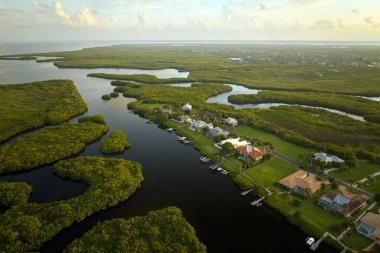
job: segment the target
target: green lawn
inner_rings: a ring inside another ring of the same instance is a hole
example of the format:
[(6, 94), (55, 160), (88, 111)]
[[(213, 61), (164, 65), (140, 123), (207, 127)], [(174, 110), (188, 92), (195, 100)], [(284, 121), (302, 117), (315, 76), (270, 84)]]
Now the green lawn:
[(352, 169), (348, 169), (340, 171), (336, 171), (330, 172), (331, 175), (347, 182), (348, 182), (352, 179), (356, 181), (360, 180), (380, 170), (380, 165), (374, 164), (364, 160), (359, 160), (357, 165), (356, 167)]
[(192, 146), (198, 150), (199, 150), (202, 155), (209, 157), (213, 157), (221, 152), (220, 151), (220, 150), (215, 147), (213, 141), (209, 138), (202, 132), (193, 131), (189, 129), (188, 130), (188, 125), (184, 125), (180, 123), (173, 121), (166, 121), (165, 125), (172, 128), (175, 128), (177, 134), (181, 136), (186, 136), (188, 140), (192, 141)]
[(255, 181), (256, 181), (262, 185), (267, 186), (272, 186), (281, 179), (296, 171), (297, 167), (277, 157), (273, 157), (269, 160), (254, 166), (248, 169), (244, 172), (248, 175)]
[(235, 127), (233, 131), (236, 134), (250, 138), (255, 138), (260, 140), (264, 142), (268, 142), (272, 144), (277, 152), (281, 153), (293, 159), (298, 160), (299, 158), (299, 153), (313, 153), (317, 151), (307, 148), (285, 141), (279, 137), (275, 135), (256, 129), (249, 127), (245, 126), (243, 127)]
[(374, 178), (374, 182), (369, 183), (369, 186), (363, 186), (362, 188), (366, 190), (376, 194), (380, 194), (380, 176), (378, 176)]
[(351, 231), (347, 233), (344, 237), (342, 241), (348, 246), (351, 247), (358, 249), (363, 249), (367, 247), (373, 243), (374, 242), (370, 239), (360, 234), (355, 231), (352, 231), (352, 228)]

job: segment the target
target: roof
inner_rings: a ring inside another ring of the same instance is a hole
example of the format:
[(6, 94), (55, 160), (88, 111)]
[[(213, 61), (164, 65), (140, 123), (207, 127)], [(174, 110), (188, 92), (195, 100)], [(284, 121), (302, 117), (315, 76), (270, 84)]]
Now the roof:
[(225, 118), (225, 122), (228, 123), (237, 123), (238, 121), (236, 119), (229, 117), (226, 119)]
[(330, 162), (343, 163), (344, 161), (345, 160), (341, 159), (338, 157), (334, 155), (329, 155), (325, 153), (321, 152), (314, 154), (314, 158), (321, 161), (329, 163)]
[(280, 180), (279, 183), (291, 189), (292, 189), (298, 186), (304, 189), (310, 189), (312, 193), (313, 193), (320, 189), (321, 185), (322, 182), (316, 180), (314, 174), (308, 173), (307, 172), (302, 170), (299, 170), (294, 173)]
[(378, 238), (380, 238), (380, 214), (376, 214), (371, 212), (369, 212), (365, 214), (360, 221), (370, 226), (375, 228), (376, 230), (371, 234)]
[(183, 108), (181, 109), (186, 110), (191, 110), (192, 108), (193, 107), (189, 104), (187, 103), (181, 107)]
[(229, 133), (218, 127), (216, 127), (212, 129), (206, 134), (213, 136), (220, 135), (228, 135)]
[(367, 200), (368, 199), (361, 195), (355, 195), (352, 197), (347, 196), (343, 194), (341, 194), (334, 192), (328, 192), (321, 197), (322, 198), (326, 198), (330, 200), (331, 202), (340, 207), (340, 212), (345, 215), (351, 214), (353, 212), (364, 204)]
[(239, 138), (234, 138), (236, 139), (229, 139), (221, 141), (219, 144), (221, 146), (227, 142), (231, 143), (235, 148), (248, 145), (251, 143), (249, 143), (245, 140), (241, 141), (240, 140)]
[(267, 153), (265, 150), (261, 150), (255, 146), (247, 145), (248, 146), (244, 146), (240, 147), (240, 152), (245, 155), (248, 156), (249, 156), (255, 159), (261, 157)]

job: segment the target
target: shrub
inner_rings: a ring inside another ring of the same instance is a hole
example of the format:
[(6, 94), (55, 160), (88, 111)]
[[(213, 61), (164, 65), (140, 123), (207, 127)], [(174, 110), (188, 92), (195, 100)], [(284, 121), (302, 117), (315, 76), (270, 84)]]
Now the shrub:
[(101, 98), (104, 100), (110, 100), (111, 99), (111, 95), (107, 94), (104, 94), (104, 96), (103, 94)]
[(79, 124), (80, 123), (87, 122), (91, 122), (101, 124), (106, 124), (106, 121), (102, 115), (93, 115), (91, 116), (84, 116), (78, 119)]
[(111, 92), (110, 95), (112, 98), (115, 98), (119, 96), (119, 93), (115, 92)]

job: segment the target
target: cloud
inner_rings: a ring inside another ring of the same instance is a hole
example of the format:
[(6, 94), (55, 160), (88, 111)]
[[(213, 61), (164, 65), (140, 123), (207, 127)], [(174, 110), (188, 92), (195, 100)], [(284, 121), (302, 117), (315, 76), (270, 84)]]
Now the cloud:
[(374, 18), (369, 16), (367, 17), (366, 17), (363, 19), (366, 24), (372, 26), (373, 28), (377, 28), (380, 27), (380, 23), (376, 23), (373, 19)]
[(62, 6), (60, 2), (58, 1), (57, 1), (53, 4), (54, 10), (54, 11), (57, 17), (64, 23), (70, 26), (75, 26), (75, 24), (73, 20), (71, 18), (69, 14), (64, 11)]
[(357, 9), (353, 9), (352, 8), (351, 13), (356, 14), (360, 13), (359, 12), (359, 10)]
[(320, 20), (319, 20), (314, 23), (314, 27), (320, 29), (325, 30), (329, 30), (335, 28), (335, 25), (333, 21), (328, 19), (322, 19)]
[(148, 12), (147, 11), (143, 11), (143, 12), (137, 15), (138, 20), (142, 27), (147, 28), (149, 26), (150, 22), (150, 16)]

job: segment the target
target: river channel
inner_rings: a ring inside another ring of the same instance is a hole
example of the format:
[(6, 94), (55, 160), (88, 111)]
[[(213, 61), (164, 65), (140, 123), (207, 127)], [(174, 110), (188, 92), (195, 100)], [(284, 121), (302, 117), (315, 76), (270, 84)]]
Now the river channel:
[[(144, 181), (141, 188), (136, 191), (130, 199), (116, 206), (97, 213), (61, 232), (45, 245), (41, 252), (59, 252), (74, 239), (80, 236), (100, 221), (121, 217), (128, 218), (138, 215), (144, 215), (149, 211), (172, 205), (179, 207), (196, 231), (199, 238), (207, 246), (208, 252), (310, 252), (304, 241), (307, 235), (276, 212), (264, 205), (260, 207), (252, 207), (249, 203), (255, 200), (254, 196), (241, 196), (239, 189), (228, 176), (210, 170), (207, 165), (201, 164), (199, 160), (199, 153), (191, 147), (178, 142), (174, 133), (169, 133), (155, 124), (147, 124), (147, 120), (140, 117), (127, 110), (127, 103), (133, 99), (121, 97), (107, 101), (100, 100), (101, 95), (113, 91), (109, 80), (86, 77), (89, 72), (122, 73), (140, 73), (153, 74), (161, 78), (176, 77), (187, 77), (187, 73), (174, 70), (151, 70), (101, 69), (58, 69), (51, 63), (38, 63), (32, 61), (0, 60), (0, 84), (27, 82), (52, 79), (72, 79), (89, 107), (87, 114), (103, 114), (111, 130), (99, 140), (89, 145), (79, 156), (103, 156), (99, 151), (101, 141), (113, 130), (120, 129), (127, 133), (131, 148), (122, 154), (112, 156), (140, 162), (143, 167)], [(33, 186), (32, 202), (45, 202), (69, 198), (81, 194), (87, 187), (83, 184), (64, 180), (52, 174), (50, 166), (44, 166), (31, 171), (1, 176), (0, 181), (25, 181)], [(317, 252), (336, 252), (323, 243)]]

